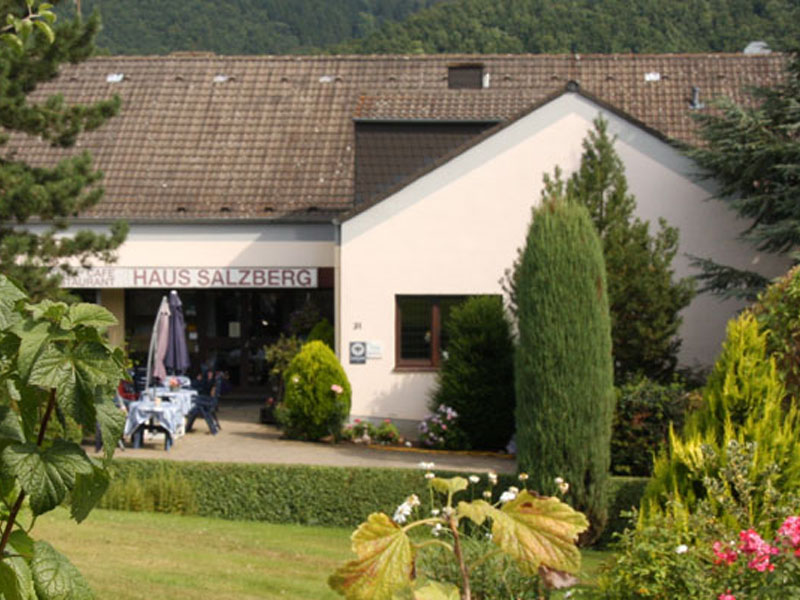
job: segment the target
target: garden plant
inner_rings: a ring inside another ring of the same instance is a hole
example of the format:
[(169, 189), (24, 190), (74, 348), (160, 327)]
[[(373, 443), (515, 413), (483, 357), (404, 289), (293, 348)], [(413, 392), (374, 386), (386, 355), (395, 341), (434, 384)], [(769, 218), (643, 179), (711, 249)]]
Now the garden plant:
[[(93, 597), (86, 582), (68, 560), (45, 541), (33, 539), (31, 531), (37, 517), (64, 503), (69, 504), (72, 517), (79, 522), (85, 519), (109, 485), (108, 465), (123, 429), (125, 418), (112, 401), (117, 384), (125, 376), (123, 352), (107, 344), (102, 332), (117, 321), (106, 309), (92, 304), (66, 304), (47, 300), (30, 304), (23, 292), (4, 276), (0, 275), (0, 522), (2, 529), (0, 540), (0, 591), (5, 599), (14, 600), (69, 598), (75, 600)], [(66, 430), (67, 416), (88, 431), (93, 431), (98, 423), (105, 442), (104, 460), (89, 458), (79, 444), (59, 436), (47, 435), (53, 423), (60, 422), (62, 431)]]
[(300, 439), (317, 440), (330, 435), (335, 440), (340, 439), (343, 426), (350, 412), (351, 396), (351, 388), (346, 375), (332, 350), (321, 341), (313, 341), (304, 345), (298, 354), (291, 361), (284, 374), (285, 396), (283, 401), (276, 411), (278, 422), (288, 436)]
[(545, 473), (560, 473), (573, 485), (569, 503), (587, 515), (593, 527), (582, 540), (587, 542), (602, 532), (606, 519), (607, 486), (610, 461), (610, 443), (615, 397), (613, 383), (611, 331), (602, 248), (598, 235), (586, 209), (567, 195), (563, 181), (546, 178), (541, 205), (535, 209), (518, 269), (517, 287), (518, 345), (515, 362), (517, 467), (531, 474), (533, 487), (545, 493), (553, 493), (553, 483)]
[[(585, 516), (555, 497), (544, 497), (526, 489), (508, 488), (494, 503), (491, 485), (497, 479), (489, 476), (490, 487), (475, 499), (478, 477), (439, 478), (429, 471), (426, 475), (430, 482), (430, 503), (424, 513), (419, 496), (411, 495), (396, 510), (392, 517), (384, 513), (372, 513), (352, 535), (352, 548), (357, 558), (340, 567), (329, 579), (329, 585), (350, 600), (390, 600), (397, 598), (428, 600), (473, 600), (472, 581), (474, 571), (499, 551), (514, 559), (522, 572), (531, 577), (539, 576), (542, 588), (564, 587), (574, 582), (572, 575), (580, 569), (580, 553), (576, 545), (577, 536), (589, 526)], [(420, 577), (416, 565), (420, 553), (443, 548), (454, 562), (460, 585)], [(464, 541), (467, 529), (474, 535), (489, 536), (494, 547), (468, 564)], [(562, 489), (569, 488), (561, 481)]]

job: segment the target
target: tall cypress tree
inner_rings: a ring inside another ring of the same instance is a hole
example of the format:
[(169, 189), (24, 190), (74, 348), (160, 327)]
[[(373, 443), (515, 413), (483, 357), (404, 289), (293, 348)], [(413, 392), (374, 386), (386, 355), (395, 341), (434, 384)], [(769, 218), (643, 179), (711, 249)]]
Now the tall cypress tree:
[[(80, 132), (96, 129), (119, 110), (119, 98), (105, 101), (89, 106), (67, 105), (59, 95), (40, 102), (31, 102), (28, 97), (41, 83), (54, 79), (61, 63), (85, 61), (93, 52), (93, 40), (99, 28), (99, 19), (95, 14), (84, 23), (80, 19), (53, 27), (54, 40), (40, 27), (19, 26), (17, 35), (5, 38), (0, 45), (0, 211), (0, 271), (18, 280), (34, 298), (59, 293), (60, 273), (71, 272), (74, 263), (85, 263), (94, 257), (111, 261), (115, 249), (123, 242), (128, 228), (122, 223), (116, 223), (106, 235), (84, 230), (65, 236), (69, 220), (100, 202), (103, 191), (97, 184), (102, 175), (92, 165), (91, 157), (85, 152), (62, 160), (49, 166), (27, 164), (3, 149), (11, 133), (38, 138), (58, 147), (73, 147)], [(13, 15), (23, 20), (30, 15), (26, 2), (19, 0), (0, 0), (0, 16)], [(27, 227), (32, 221), (41, 227), (34, 230)]]
[(554, 477), (562, 477), (571, 485), (567, 498), (577, 509), (585, 512), (592, 523), (594, 533), (601, 531), (606, 519), (605, 499), (610, 459), (610, 443), (614, 399), (610, 322), (602, 247), (586, 208), (566, 196), (563, 181), (547, 179), (540, 207), (535, 209), (520, 263), (517, 292), (519, 340), (515, 369), (518, 466), (530, 475), (533, 488), (545, 493), (555, 492)]

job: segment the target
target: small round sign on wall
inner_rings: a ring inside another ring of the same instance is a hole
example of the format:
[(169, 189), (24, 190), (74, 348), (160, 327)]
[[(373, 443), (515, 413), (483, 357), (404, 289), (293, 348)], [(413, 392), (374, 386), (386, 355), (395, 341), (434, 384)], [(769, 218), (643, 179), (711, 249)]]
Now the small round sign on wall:
[(349, 342), (349, 360), (350, 364), (363, 364), (366, 362), (367, 346), (366, 342), (360, 341)]

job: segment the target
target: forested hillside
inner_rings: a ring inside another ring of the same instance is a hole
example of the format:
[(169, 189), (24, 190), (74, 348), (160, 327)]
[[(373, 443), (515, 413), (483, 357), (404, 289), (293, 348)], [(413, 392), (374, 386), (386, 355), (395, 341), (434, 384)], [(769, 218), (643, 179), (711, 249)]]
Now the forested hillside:
[(376, 31), (388, 21), (405, 19), (411, 13), (432, 5), (441, 0), (133, 0), (82, 0), (82, 13), (87, 16), (96, 7), (100, 12), (105, 26), (98, 39), (98, 45), (112, 54), (164, 54), (174, 51), (211, 51), (221, 54), (273, 54), (319, 52), (321, 48), (355, 37), (362, 37)]
[(389, 23), (363, 39), (346, 42), (335, 47), (335, 52), (348, 53), (474, 52), (481, 53), (559, 53), (568, 52), (601, 53), (623, 52), (648, 53), (725, 51), (742, 51), (749, 41), (766, 40), (772, 49), (787, 50), (800, 44), (800, 0), (450, 0), (412, 15), (403, 23)]

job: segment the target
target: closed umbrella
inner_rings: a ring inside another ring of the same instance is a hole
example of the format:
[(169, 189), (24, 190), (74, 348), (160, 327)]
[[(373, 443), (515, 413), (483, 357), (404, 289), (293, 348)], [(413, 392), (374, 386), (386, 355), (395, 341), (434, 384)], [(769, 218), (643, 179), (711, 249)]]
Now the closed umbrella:
[(152, 332), (148, 356), (146, 388), (150, 386), (151, 375), (162, 379), (166, 378), (166, 370), (164, 364), (164, 360), (167, 351), (169, 331), (169, 321), (170, 311), (168, 302), (165, 295), (161, 301)]
[(168, 343), (164, 363), (165, 367), (174, 374), (182, 374), (188, 370), (190, 366), (190, 361), (186, 338), (186, 331), (184, 315), (181, 301), (177, 292), (173, 290), (169, 296), (169, 309), (170, 311)]

